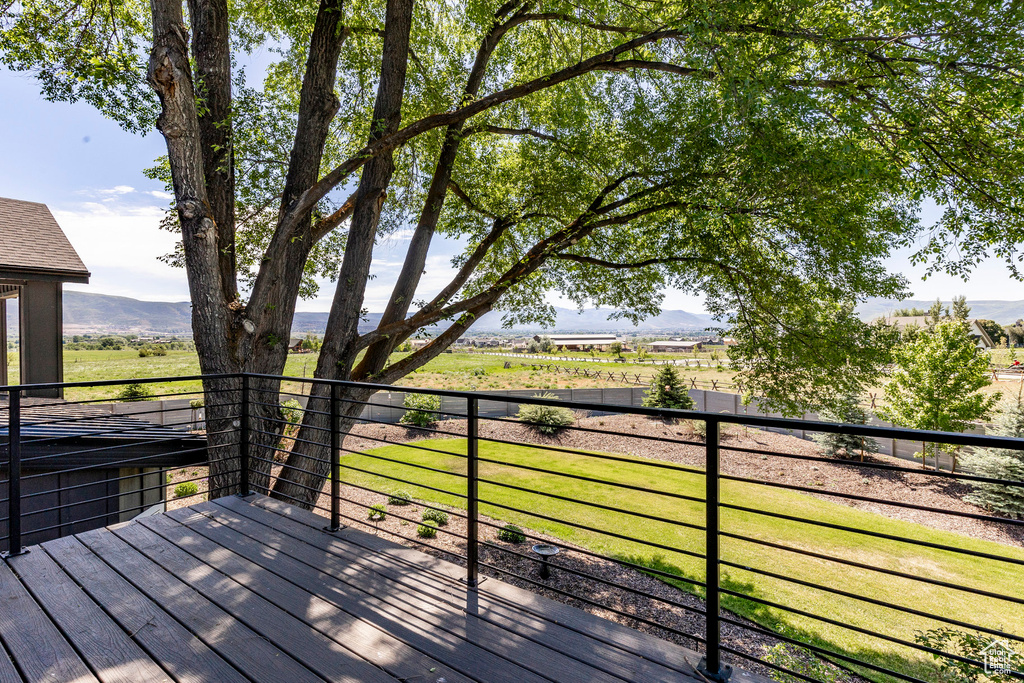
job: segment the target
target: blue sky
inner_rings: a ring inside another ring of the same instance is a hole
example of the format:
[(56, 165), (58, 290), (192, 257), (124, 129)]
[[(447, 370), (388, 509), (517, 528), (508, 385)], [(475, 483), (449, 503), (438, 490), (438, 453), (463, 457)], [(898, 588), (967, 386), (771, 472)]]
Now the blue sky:
[[(2, 134), (0, 161), (0, 196), (47, 203), (94, 276), (89, 285), (68, 285), (69, 289), (120, 295), (147, 300), (180, 301), (189, 299), (184, 272), (161, 263), (157, 257), (172, 250), (175, 237), (157, 228), (168, 198), (161, 185), (146, 178), (141, 171), (166, 150), (162, 137), (155, 132), (143, 137), (126, 133), (85, 104), (58, 104), (44, 101), (32, 79), (0, 69), (0, 130)], [(917, 299), (949, 298), (962, 293), (970, 299), (1024, 299), (1024, 285), (1010, 279), (1003, 264), (991, 260), (978, 268), (968, 283), (946, 276), (936, 276), (922, 282), (923, 268), (909, 265), (910, 248), (893, 255), (887, 263), (891, 271), (904, 273), (911, 281), (911, 288)], [(393, 272), (403, 253), (404, 241), (393, 238), (377, 248), (379, 276), (368, 291), (366, 305), (372, 311), (382, 310), (389, 286), (385, 273)], [(428, 262), (424, 289), (437, 289), (450, 275), (449, 258), (456, 245), (442, 243)], [(663, 308), (702, 312), (701, 298), (669, 290)], [(326, 282), (318, 298), (298, 303), (301, 311), (328, 311), (334, 286)]]

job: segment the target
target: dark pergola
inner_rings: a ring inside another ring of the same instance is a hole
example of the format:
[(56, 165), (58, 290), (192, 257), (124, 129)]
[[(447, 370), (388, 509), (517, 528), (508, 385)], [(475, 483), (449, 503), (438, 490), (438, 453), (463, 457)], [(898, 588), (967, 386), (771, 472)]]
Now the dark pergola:
[[(91, 275), (45, 204), (4, 198), (0, 198), (0, 385), (7, 385), (7, 300), (16, 296), (19, 300), (20, 357), (20, 383), (25, 384), (63, 382), (62, 328), (62, 287), (64, 282), (87, 283)], [(36, 391), (35, 396), (60, 397), (60, 390)]]

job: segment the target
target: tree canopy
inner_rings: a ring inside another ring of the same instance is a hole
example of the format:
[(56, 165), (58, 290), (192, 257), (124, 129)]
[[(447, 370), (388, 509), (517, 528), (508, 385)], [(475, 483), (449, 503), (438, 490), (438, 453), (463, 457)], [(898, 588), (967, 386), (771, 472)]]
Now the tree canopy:
[[(315, 292), (315, 275), (331, 275), (338, 283), (316, 374), (320, 377), (393, 382), (438, 355), (482, 315), (500, 309), (507, 323), (551, 321), (546, 295), (553, 291), (581, 305), (603, 305), (634, 321), (658, 312), (665, 287), (701, 294), (741, 342), (734, 359), (745, 369), (747, 385), (788, 409), (858, 389), (883, 358), (878, 333), (852, 314), (864, 297), (901, 297), (906, 283), (883, 269), (882, 258), (917, 234), (919, 205), (928, 197), (947, 207), (935, 234), (962, 235), (969, 230), (1020, 230), (1022, 8), (995, 1), (849, 3), (818, 0), (696, 3), (526, 0), (264, 2), (212, 0), (134, 2), (1, 0), (0, 60), (34, 75), (51, 100), (87, 100), (130, 131), (161, 130), (169, 152), (151, 173), (167, 180), (175, 196), (168, 227), (182, 232), (179, 260), (188, 272), (202, 370), (280, 372), (297, 297)], [(380, 325), (359, 329), (376, 246), (382, 239), (407, 244)], [(435, 293), (419, 291), (428, 253), (439, 237), (465, 244), (450, 282)], [(389, 365), (391, 350), (428, 324), (444, 328), (432, 343)], [(261, 49), (275, 55), (266, 72), (253, 77), (244, 66)]]

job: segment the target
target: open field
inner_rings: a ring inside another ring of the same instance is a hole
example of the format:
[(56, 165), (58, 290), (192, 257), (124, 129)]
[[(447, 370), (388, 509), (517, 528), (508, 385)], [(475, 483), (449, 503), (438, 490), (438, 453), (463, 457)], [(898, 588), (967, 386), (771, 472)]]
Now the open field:
[[(702, 532), (679, 524), (703, 524), (703, 474), (646, 466), (640, 457), (614, 461), (534, 447), (481, 442), (481, 479), (481, 500), (544, 515), (558, 522), (482, 502), (481, 514), (509, 521), (577, 546), (698, 581), (703, 578), (703, 559), (571, 526), (575, 523), (694, 553), (703, 552)], [(940, 626), (940, 621), (794, 583), (802, 580), (925, 613), (962, 618), (987, 627), (1024, 635), (1024, 615), (1013, 605), (981, 596), (797, 555), (780, 549), (725, 537), (722, 557), (732, 565), (723, 568), (724, 588), (911, 642), (916, 631)], [(722, 530), (797, 549), (806, 549), (886, 569), (907, 572), (1006, 595), (1021, 595), (1013, 565), (975, 558), (939, 548), (931, 548), (742, 511), (724, 509)], [(841, 505), (814, 496), (738, 482), (722, 482), (723, 502), (852, 528), (1024, 561), (1023, 548), (976, 539)], [(415, 446), (437, 449), (439, 453), (399, 444), (343, 457), (343, 464), (387, 475), (380, 477), (345, 469), (344, 482), (384, 491), (406, 490), (415, 498), (455, 508), (465, 507), (461, 498), (432, 491), (425, 486), (458, 492), (464, 490), (466, 441), (462, 439), (418, 441)], [(931, 657), (903, 645), (728, 594), (723, 599), (724, 607), (781, 633), (907, 674), (933, 680), (938, 676)], [(617, 512), (540, 495), (546, 493), (657, 517), (665, 521), (629, 517)], [(584, 489), (576, 479), (520, 469), (519, 465), (592, 478)], [(612, 481), (665, 493), (654, 493), (596, 483), (592, 480)], [(748, 569), (779, 572), (795, 581), (763, 576)], [(674, 583), (681, 589), (700, 595), (700, 588), (681, 580)], [(423, 488), (396, 482), (386, 476), (423, 484)], [(861, 669), (861, 673), (879, 681), (887, 679)], [(416, 465), (434, 468), (442, 472), (419, 469)]]

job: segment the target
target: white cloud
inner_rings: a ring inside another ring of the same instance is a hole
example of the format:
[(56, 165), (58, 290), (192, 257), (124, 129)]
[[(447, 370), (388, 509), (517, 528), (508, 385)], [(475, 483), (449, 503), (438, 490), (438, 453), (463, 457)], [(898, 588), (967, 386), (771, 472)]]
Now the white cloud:
[(96, 190), (96, 193), (100, 195), (121, 195), (130, 194), (135, 192), (135, 188), (127, 185), (117, 185), (116, 187)]

